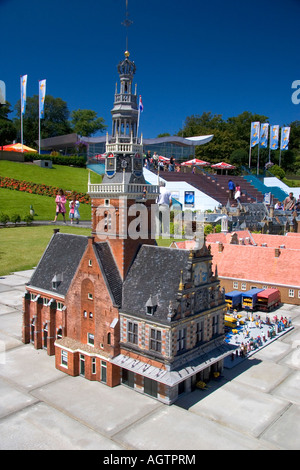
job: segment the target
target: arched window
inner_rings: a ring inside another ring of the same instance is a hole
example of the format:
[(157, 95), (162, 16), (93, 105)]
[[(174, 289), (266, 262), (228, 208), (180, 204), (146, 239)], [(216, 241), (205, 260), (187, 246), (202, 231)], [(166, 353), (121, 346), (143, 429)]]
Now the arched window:
[(61, 339), (62, 337), (62, 328), (59, 328), (57, 331), (57, 336), (56, 334), (57, 339)]

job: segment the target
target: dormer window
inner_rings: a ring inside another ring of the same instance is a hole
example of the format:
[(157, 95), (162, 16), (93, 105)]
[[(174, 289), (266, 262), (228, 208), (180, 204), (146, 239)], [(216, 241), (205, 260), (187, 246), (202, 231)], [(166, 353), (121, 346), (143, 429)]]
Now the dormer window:
[(63, 280), (63, 274), (55, 274), (55, 275), (52, 279), (52, 289), (56, 290), (59, 286)]
[(147, 315), (154, 315), (157, 309), (157, 301), (156, 296), (153, 296), (151, 294), (146, 304), (146, 311)]

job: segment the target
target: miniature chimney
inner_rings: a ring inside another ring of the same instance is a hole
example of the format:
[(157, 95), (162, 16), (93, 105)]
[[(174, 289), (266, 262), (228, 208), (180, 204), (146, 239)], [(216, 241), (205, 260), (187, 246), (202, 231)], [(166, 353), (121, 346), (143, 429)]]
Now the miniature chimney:
[(275, 248), (275, 256), (277, 259), (280, 255), (280, 249), (279, 248)]

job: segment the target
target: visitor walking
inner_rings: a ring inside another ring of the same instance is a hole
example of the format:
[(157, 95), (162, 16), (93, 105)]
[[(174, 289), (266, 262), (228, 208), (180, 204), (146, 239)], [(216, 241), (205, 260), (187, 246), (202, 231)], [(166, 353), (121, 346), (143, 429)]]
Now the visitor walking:
[(237, 184), (236, 189), (234, 197), (238, 204), (238, 206), (240, 206), (241, 190), (240, 185), (238, 185)]
[(69, 210), (69, 218), (71, 219), (71, 223), (72, 225), (75, 220), (78, 225), (80, 216), (79, 211), (79, 206), (80, 204), (75, 195), (73, 198), (70, 202), (69, 205), (70, 212)]
[(235, 186), (234, 182), (230, 179), (228, 182), (229, 196), (230, 199), (234, 199), (234, 196)]
[(65, 224), (66, 222), (65, 216), (66, 210), (65, 206), (66, 202), (66, 198), (62, 189), (60, 189), (57, 195), (55, 200), (56, 204), (56, 214), (54, 220), (51, 222), (56, 223), (58, 215), (61, 214), (62, 214), (64, 222)]

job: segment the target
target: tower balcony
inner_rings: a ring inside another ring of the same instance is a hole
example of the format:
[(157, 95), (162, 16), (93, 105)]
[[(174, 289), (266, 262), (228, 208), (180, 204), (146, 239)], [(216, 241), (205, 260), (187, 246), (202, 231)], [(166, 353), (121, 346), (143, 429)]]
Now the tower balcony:
[(143, 150), (143, 145), (135, 143), (129, 142), (123, 142), (117, 141), (119, 142), (114, 142), (106, 143), (106, 152), (109, 153), (120, 153), (133, 154), (138, 153), (142, 154)]
[(135, 109), (137, 110), (137, 96), (132, 94), (124, 93), (118, 93), (120, 94), (115, 94), (115, 97), (114, 104), (126, 103), (130, 103), (134, 105), (135, 105)]
[(158, 185), (143, 184), (127, 183), (106, 183), (94, 184), (88, 183), (88, 194), (92, 197), (104, 198), (113, 197), (125, 196), (131, 199), (156, 199), (160, 193)]
[(106, 139), (106, 153), (113, 153), (118, 154), (116, 153), (127, 154), (134, 154), (138, 153), (142, 155), (143, 153), (143, 137), (141, 136), (140, 142), (137, 137), (133, 137), (133, 133), (129, 136), (122, 136), (117, 133), (109, 142), (108, 137), (108, 133)]

